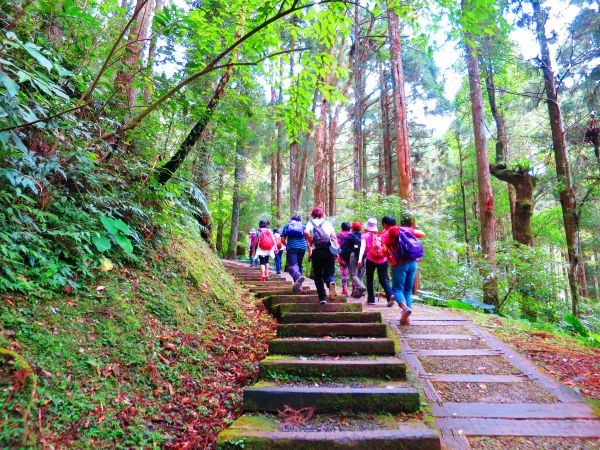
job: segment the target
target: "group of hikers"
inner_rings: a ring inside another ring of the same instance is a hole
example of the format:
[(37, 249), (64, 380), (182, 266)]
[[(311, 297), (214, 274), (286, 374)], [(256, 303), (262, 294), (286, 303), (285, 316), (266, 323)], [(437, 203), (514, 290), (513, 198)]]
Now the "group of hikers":
[[(250, 229), (248, 246), (250, 267), (260, 266), (262, 282), (269, 278), (269, 260), (273, 256), (277, 274), (281, 274), (281, 256), (285, 251), (287, 270), (294, 280), (293, 291), (299, 293), (305, 280), (303, 273), (303, 263), (306, 252), (312, 264), (313, 277), (320, 303), (325, 305), (328, 297), (332, 299), (337, 296), (335, 277), (335, 265), (337, 260), (340, 268), (342, 289), (341, 294), (360, 298), (367, 292), (367, 304), (375, 304), (374, 279), (375, 271), (385, 293), (388, 308), (398, 304), (401, 309), (400, 325), (410, 324), (413, 288), (417, 271), (419, 258), (423, 256), (423, 248), (419, 239), (425, 237), (423, 232), (410, 226), (410, 220), (404, 220), (400, 226), (393, 216), (384, 216), (381, 220), (382, 232), (378, 227), (378, 221), (374, 218), (369, 218), (364, 225), (360, 222), (342, 222), (340, 233), (336, 232), (331, 222), (326, 219), (322, 208), (316, 206), (311, 212), (311, 219), (305, 224), (297, 214), (281, 229), (270, 229), (268, 220), (260, 220), (258, 229)], [(391, 286), (388, 275), (388, 268), (391, 264)], [(366, 287), (362, 280), (366, 273)], [(349, 284), (351, 288), (350, 295), (348, 290)]]

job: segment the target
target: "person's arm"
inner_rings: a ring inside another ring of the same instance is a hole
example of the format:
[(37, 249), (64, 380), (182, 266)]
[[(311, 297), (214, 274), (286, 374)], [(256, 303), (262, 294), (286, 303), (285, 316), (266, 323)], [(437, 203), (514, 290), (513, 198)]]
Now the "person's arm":
[(273, 232), (269, 230), (269, 232), (271, 235), (272, 240), (273, 244), (272, 249), (270, 250), (274, 251), (274, 254), (278, 254), (279, 250), (277, 247), (277, 245), (275, 237)]
[(311, 236), (309, 232), (310, 231), (305, 231), (305, 237), (307, 242), (307, 246), (308, 258), (310, 260), (312, 256), (312, 243)]
[(366, 239), (363, 235), (363, 238), (361, 239), (360, 252), (359, 250), (358, 266), (361, 267), (362, 267), (362, 263), (364, 254), (366, 249)]

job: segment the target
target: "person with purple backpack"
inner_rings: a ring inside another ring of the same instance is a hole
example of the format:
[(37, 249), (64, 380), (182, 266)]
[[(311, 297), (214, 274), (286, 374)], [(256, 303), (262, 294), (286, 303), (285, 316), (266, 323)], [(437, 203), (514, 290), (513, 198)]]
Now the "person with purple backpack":
[(397, 302), (402, 311), (400, 322), (401, 325), (406, 325), (410, 323), (409, 317), (412, 312), (412, 296), (413, 288), (418, 266), (418, 259), (423, 256), (423, 245), (417, 240), (426, 236), (422, 231), (410, 226), (410, 220), (406, 219), (402, 221), (402, 226), (391, 226), (385, 231), (384, 246), (388, 255), (388, 260), (392, 266), (391, 270), (392, 276), (392, 295), (388, 303), (388, 307), (392, 306)]

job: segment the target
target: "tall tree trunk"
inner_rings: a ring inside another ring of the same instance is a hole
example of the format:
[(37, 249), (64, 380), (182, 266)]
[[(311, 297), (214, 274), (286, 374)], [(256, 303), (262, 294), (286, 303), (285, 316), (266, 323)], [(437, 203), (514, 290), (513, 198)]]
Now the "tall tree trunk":
[(392, 195), (394, 191), (393, 179), (392, 160), (391, 145), (392, 147), (390, 128), (390, 117), (389, 104), (390, 102), (387, 85), (385, 68), (382, 63), (380, 77), (381, 101), (380, 99), (382, 126), (382, 144), (383, 152), (385, 187), (385, 195)]
[(496, 164), (490, 168), (491, 174), (498, 179), (507, 183), (510, 209), (512, 237), (516, 241), (529, 246), (533, 246), (533, 236), (531, 228), (531, 220), (534, 206), (533, 195), (537, 179), (527, 171), (513, 170), (508, 170), (506, 166), (508, 143), (504, 113), (500, 109), (497, 104), (495, 83), (492, 66), (488, 63), (485, 69), (485, 81), (490, 109), (495, 120), (497, 132), (496, 151), (495, 158)]
[(402, 49), (400, 40), (399, 23), (398, 17), (394, 9), (388, 8), (387, 13), (390, 42), (390, 56), (393, 85), (393, 94), (395, 110), (394, 120), (396, 136), (395, 149), (397, 161), (398, 179), (398, 193), (401, 198), (411, 203), (413, 202), (412, 183), (412, 173), (408, 133), (408, 125), (406, 111), (406, 101), (404, 87), (404, 77), (402, 53)]
[[(225, 222), (224, 218), (220, 217), (217, 221), (216, 234), (216, 241), (215, 243), (218, 254), (221, 255), (223, 254), (223, 238)], [(220, 204), (223, 200), (224, 196), (224, 183), (225, 171), (223, 167), (219, 172), (217, 191), (217, 200)]]
[(142, 67), (142, 54), (146, 39), (146, 35), (148, 28), (147, 26), (152, 10), (153, 1), (136, 0), (136, 4), (134, 12), (136, 17), (130, 28), (127, 43), (124, 49), (124, 55), (115, 79), (115, 91), (120, 102), (129, 109), (135, 106), (136, 93), (133, 84), (133, 80)]
[(220, 101), (225, 94), (226, 88), (233, 72), (233, 66), (228, 66), (222, 76), (212, 97), (208, 103), (203, 114), (199, 120), (190, 131), (182, 143), (177, 151), (168, 162), (156, 170), (156, 177), (160, 185), (164, 185), (172, 177), (175, 172), (182, 164), (189, 153), (196, 144), (203, 134), (211, 119)]
[(330, 114), (328, 126), (327, 152), (328, 166), (328, 207), (327, 214), (330, 216), (336, 216), (336, 187), (335, 164), (335, 140), (337, 137), (337, 130), (336, 123), (333, 123), (335, 116)]
[[(157, 37), (153, 30), (152, 38), (149, 43), (147, 66), (151, 72), (155, 61)], [(149, 82), (145, 84), (144, 91), (144, 98), (149, 105), (152, 101), (152, 93)], [(160, 12), (163, 8), (164, 0), (155, 0), (155, 4), (154, 9), (156, 13)]]
[[(277, 185), (276, 188), (276, 204), (277, 202), (276, 218), (281, 220), (283, 213), (283, 149), (285, 137), (285, 132), (283, 119), (279, 118), (277, 122), (277, 147), (276, 170)], [(279, 67), (279, 79), (278, 103), (280, 106), (283, 102), (283, 59), (280, 58)]]
[[(471, 43), (474, 39), (470, 32), (466, 32), (465, 47), (466, 62), (468, 71), (475, 146), (476, 152), (478, 191), (478, 196), (480, 211), (481, 233), (481, 244), (483, 257), (489, 265), (484, 272), (483, 299), (485, 303), (498, 306), (497, 283), (495, 275), (496, 266), (494, 200), (490, 179), (489, 163), (485, 133), (485, 124), (479, 68), (474, 48)], [(463, 0), (462, 5), (463, 11), (468, 10)]]
[(459, 177), (461, 194), (463, 215), (463, 230), (465, 242), (467, 246), (467, 257), (469, 260), (469, 241), (468, 220), (465, 188), (464, 171), (464, 164), (462, 142), (459, 132), (455, 130), (455, 135), (459, 156)]
[(559, 195), (563, 218), (567, 248), (568, 264), (568, 276), (572, 302), (571, 306), (573, 315), (579, 315), (579, 288), (578, 284), (579, 254), (578, 221), (575, 195), (572, 181), (562, 116), (559, 103), (555, 80), (545, 28), (546, 14), (542, 9), (540, 1), (531, 0), (536, 28), (536, 35), (541, 53), (541, 69), (543, 73), (544, 83), (552, 136), (552, 141), (558, 185), (560, 190)]
[(361, 41), (362, 37), (360, 21), (360, 8), (358, 3), (356, 3), (354, 13), (354, 39), (353, 46), (351, 50), (352, 58), (352, 67), (354, 87), (353, 126), (353, 188), (355, 192), (359, 192), (364, 189), (363, 178), (363, 125), (364, 103), (365, 78), (364, 73), (365, 52), (364, 47)]
[[(273, 135), (269, 133), (269, 144), (271, 156), (270, 159), (270, 166), (271, 171), (270, 176), (270, 189), (271, 211), (276, 218), (277, 214), (277, 156), (279, 145), (277, 141), (278, 136), (273, 137)], [(271, 109), (273, 113), (275, 113), (277, 97), (275, 87), (272, 80), (271, 91)], [(275, 139), (275, 146), (272, 145)]]
[(234, 170), (234, 182), (232, 200), (231, 227), (227, 253), (227, 258), (234, 259), (237, 255), (237, 250), (239, 231), (240, 210), (241, 198), (241, 188), (244, 178), (244, 143), (240, 138), (236, 144), (236, 156)]

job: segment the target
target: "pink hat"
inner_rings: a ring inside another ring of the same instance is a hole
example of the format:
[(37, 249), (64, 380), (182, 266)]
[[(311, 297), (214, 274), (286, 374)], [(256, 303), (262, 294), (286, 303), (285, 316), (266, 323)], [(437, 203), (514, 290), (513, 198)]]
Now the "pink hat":
[(378, 230), (378, 224), (376, 219), (374, 218), (369, 218), (366, 223), (365, 226), (365, 230), (375, 232), (379, 231)]

